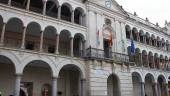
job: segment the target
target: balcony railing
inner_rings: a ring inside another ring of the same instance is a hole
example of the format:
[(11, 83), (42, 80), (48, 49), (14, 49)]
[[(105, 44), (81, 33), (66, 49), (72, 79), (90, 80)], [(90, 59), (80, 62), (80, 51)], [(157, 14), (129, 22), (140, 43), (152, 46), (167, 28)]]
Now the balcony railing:
[(98, 49), (94, 48), (91, 48), (91, 47), (87, 49), (86, 52), (85, 56), (86, 58), (97, 59), (108, 60), (113, 61), (119, 63), (131, 63), (133, 62), (129, 62), (129, 56), (125, 54), (118, 53), (114, 52), (106, 52), (103, 50)]

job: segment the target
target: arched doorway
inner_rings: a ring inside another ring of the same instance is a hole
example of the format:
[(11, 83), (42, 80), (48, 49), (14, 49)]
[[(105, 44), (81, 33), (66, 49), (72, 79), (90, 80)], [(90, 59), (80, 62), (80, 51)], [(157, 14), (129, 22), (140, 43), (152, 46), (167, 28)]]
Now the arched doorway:
[(82, 77), (82, 72), (77, 66), (70, 64), (69, 65), (65, 65), (60, 71), (59, 73), (58, 84), (58, 95), (61, 96), (82, 96), (83, 90), (84, 90), (82, 86), (83, 86), (82, 83), (83, 75)]
[(0, 81), (0, 90), (3, 96), (15, 95), (13, 94), (15, 87), (15, 68), (14, 64), (8, 57), (0, 55), (0, 78), (1, 76)]
[(147, 74), (145, 77), (145, 95), (148, 96), (157, 96), (153, 93), (155, 93), (154, 86), (155, 86), (154, 83), (154, 78), (152, 74)]
[[(45, 62), (40, 60), (36, 60), (29, 62), (25, 67), (23, 73), (23, 74), (21, 82), (22, 87), (26, 89), (28, 93), (28, 96), (42, 96), (40, 95), (45, 94), (44, 90), (41, 89), (43, 89), (45, 84), (51, 84), (52, 80), (52, 72), (51, 68), (48, 63)], [(49, 95), (49, 96), (51, 95), (51, 91)], [(50, 91), (49, 89), (48, 92)]]
[(30, 11), (31, 11), (42, 14), (43, 13), (43, 9), (44, 3), (43, 5), (43, 0), (30, 0)]
[(131, 29), (129, 25), (126, 25), (125, 29), (126, 31), (126, 38), (130, 39), (131, 33)]
[(132, 75), (133, 91), (133, 95), (136, 96), (144, 96), (141, 94), (145, 94), (143, 93), (142, 92), (142, 79), (139, 73), (135, 72), (133, 72)]
[(119, 78), (114, 74), (113, 74), (109, 76), (107, 80), (107, 90), (108, 96), (120, 96), (120, 84), (119, 86), (120, 83)]
[(157, 83), (158, 81), (158, 92), (159, 96), (167, 96), (166, 91), (167, 91), (166, 86), (166, 78), (165, 80), (164, 76), (160, 75), (158, 78)]

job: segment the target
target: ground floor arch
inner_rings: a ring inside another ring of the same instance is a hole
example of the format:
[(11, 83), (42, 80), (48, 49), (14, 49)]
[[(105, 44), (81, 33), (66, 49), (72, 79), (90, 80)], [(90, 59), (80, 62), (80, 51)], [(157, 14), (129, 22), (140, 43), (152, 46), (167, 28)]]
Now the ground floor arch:
[(120, 86), (119, 83), (120, 85), (119, 77), (118, 79), (117, 75), (113, 74), (109, 76), (107, 80), (107, 92), (108, 96), (120, 96)]
[(144, 82), (142, 82), (142, 78), (140, 74), (136, 72), (133, 72), (132, 75), (133, 91), (133, 95), (136, 96), (143, 96), (143, 86)]
[(155, 93), (154, 86), (155, 82), (154, 81), (154, 76), (153, 75), (149, 73), (149, 75), (148, 73), (145, 77), (145, 95), (148, 96), (155, 96), (154, 93)]
[(0, 81), (0, 90), (2, 94), (2, 96), (8, 96), (13, 94), (14, 93), (15, 85), (15, 72), (16, 74), (15, 69), (16, 71), (15, 66), (12, 60), (5, 56), (0, 55), (0, 78), (1, 76)]

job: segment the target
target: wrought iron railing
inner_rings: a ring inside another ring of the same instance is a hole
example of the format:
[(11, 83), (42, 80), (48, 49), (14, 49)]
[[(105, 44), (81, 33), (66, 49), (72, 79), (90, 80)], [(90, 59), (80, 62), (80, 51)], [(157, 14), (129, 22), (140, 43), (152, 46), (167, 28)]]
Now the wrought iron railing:
[(129, 56), (125, 54), (113, 52), (106, 52), (103, 50), (98, 49), (89, 47), (86, 51), (85, 57), (87, 58), (98, 59), (113, 60), (111, 61), (122, 63), (130, 63), (129, 58)]

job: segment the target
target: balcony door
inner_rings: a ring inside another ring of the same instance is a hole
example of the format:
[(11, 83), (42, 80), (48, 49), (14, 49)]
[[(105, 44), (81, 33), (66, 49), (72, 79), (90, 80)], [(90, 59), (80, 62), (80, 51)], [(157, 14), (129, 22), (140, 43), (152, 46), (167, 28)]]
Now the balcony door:
[(109, 58), (110, 56), (110, 51), (109, 44), (109, 40), (108, 39), (104, 39), (103, 41), (104, 45), (103, 43), (104, 52), (104, 56), (105, 58)]

